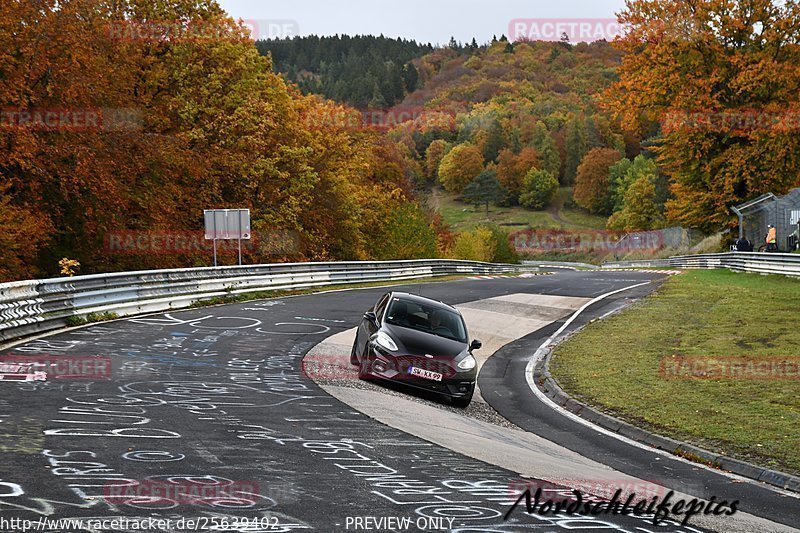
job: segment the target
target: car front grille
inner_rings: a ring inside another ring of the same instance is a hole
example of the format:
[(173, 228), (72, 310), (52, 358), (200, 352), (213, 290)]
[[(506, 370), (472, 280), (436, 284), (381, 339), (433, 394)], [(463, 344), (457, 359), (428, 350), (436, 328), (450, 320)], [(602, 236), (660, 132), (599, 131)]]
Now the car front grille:
[(407, 374), (410, 367), (412, 367), (442, 374), (445, 380), (452, 377), (456, 374), (455, 368), (446, 360), (439, 358), (435, 358), (431, 359), (423, 357), (413, 356), (400, 356), (395, 358), (398, 371), (403, 374)]

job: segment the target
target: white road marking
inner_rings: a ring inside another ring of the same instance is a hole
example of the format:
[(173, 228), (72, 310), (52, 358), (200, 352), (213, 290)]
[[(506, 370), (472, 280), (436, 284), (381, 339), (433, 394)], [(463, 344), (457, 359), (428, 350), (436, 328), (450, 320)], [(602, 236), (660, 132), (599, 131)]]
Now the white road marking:
[(525, 373), (525, 378), (530, 388), (540, 401), (563, 416), (597, 432), (643, 450), (697, 467), (729, 478), (741, 482), (746, 482), (772, 491), (779, 494), (800, 499), (800, 495), (765, 484), (756, 482), (750, 479), (732, 473), (726, 472), (676, 456), (666, 451), (657, 449), (596, 425), (586, 420), (558, 405), (543, 393), (536, 385), (533, 378), (533, 372), (537, 363), (542, 359), (546, 350), (583, 312), (594, 304), (616, 294), (647, 285), (652, 282), (648, 281), (604, 294), (592, 300), (576, 311), (568, 321), (539, 347), (526, 366)]

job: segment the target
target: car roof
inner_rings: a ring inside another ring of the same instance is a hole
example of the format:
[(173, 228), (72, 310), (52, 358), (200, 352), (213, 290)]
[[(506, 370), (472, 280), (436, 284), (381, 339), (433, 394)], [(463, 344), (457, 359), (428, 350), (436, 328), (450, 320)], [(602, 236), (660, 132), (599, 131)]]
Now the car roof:
[(391, 298), (399, 298), (416, 303), (417, 303), (449, 310), (461, 314), (452, 306), (440, 301), (413, 294), (402, 292), (391, 292)]

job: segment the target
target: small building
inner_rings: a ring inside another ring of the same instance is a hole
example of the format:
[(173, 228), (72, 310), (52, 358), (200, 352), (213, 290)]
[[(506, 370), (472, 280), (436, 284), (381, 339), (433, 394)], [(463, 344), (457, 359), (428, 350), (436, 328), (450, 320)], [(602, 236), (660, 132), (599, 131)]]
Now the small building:
[(784, 196), (779, 197), (771, 193), (766, 194), (731, 209), (739, 218), (739, 237), (746, 236), (754, 245), (756, 250), (764, 244), (769, 225), (773, 225), (777, 228), (778, 240), (778, 246), (781, 251), (793, 251), (798, 249), (798, 235), (800, 235), (800, 187), (792, 190)]

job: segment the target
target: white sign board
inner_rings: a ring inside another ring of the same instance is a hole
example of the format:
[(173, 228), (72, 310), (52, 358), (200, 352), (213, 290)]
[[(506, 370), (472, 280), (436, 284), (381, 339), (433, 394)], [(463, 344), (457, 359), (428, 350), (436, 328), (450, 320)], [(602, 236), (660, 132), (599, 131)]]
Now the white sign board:
[(800, 210), (794, 210), (792, 211), (791, 212), (791, 216), (790, 225), (795, 225), (800, 224)]
[(251, 239), (250, 218), (250, 209), (226, 209), (224, 210), (204, 210), (205, 224), (205, 240), (247, 240)]

